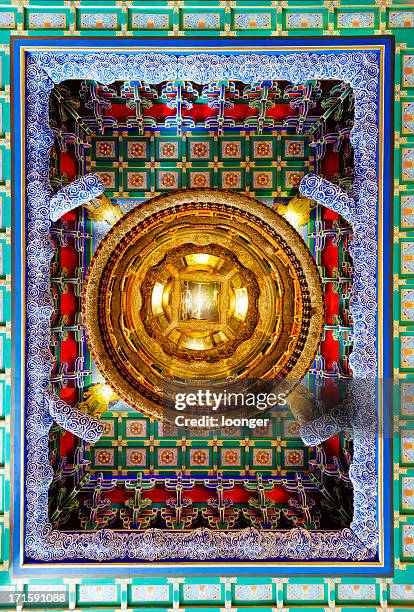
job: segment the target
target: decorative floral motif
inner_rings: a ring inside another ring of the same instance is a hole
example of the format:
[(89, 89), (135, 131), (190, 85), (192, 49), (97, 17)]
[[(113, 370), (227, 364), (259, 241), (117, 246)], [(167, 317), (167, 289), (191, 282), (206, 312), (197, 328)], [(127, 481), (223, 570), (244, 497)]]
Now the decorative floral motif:
[(304, 158), (304, 140), (285, 140), (285, 157), (294, 158)]
[(113, 437), (115, 429), (113, 420), (109, 420), (107, 421), (102, 421), (103, 429), (102, 437)]
[(211, 143), (207, 142), (194, 141), (190, 143), (190, 158), (195, 159), (204, 160), (209, 158), (210, 154), (210, 144)]
[(320, 13), (287, 13), (286, 22), (286, 29), (298, 29), (307, 28), (305, 29), (322, 28), (323, 26), (323, 15)]
[(159, 422), (158, 425), (158, 435), (161, 437), (167, 438), (171, 438), (176, 437), (178, 429), (175, 425), (166, 421), (164, 422)]
[(223, 428), (223, 432), (225, 432), (225, 437), (228, 438), (238, 438), (243, 435), (242, 434), (242, 427), (233, 425), (231, 426), (224, 426)]
[(131, 171), (127, 173), (127, 183), (128, 189), (133, 189), (146, 190), (148, 189), (147, 180), (147, 172), (131, 172)]
[(190, 171), (190, 187), (202, 187), (200, 188), (210, 187), (210, 176), (209, 172), (204, 172)]
[(273, 171), (253, 171), (253, 189), (266, 189), (273, 188)]
[(401, 225), (404, 227), (414, 227), (414, 195), (407, 196), (401, 196)]
[(272, 584), (255, 584), (251, 585), (241, 584), (234, 584), (234, 591), (235, 599), (239, 601), (245, 601), (249, 602), (254, 601), (272, 601), (273, 597)]
[(103, 466), (114, 465), (114, 449), (94, 449), (94, 453), (95, 465), (99, 466)]
[(414, 368), (414, 336), (401, 336), (401, 368)]
[(273, 437), (273, 425), (271, 421), (266, 425), (260, 426), (255, 427), (255, 434), (256, 436), (265, 437)]
[(414, 180), (414, 148), (402, 148), (402, 176), (403, 180), (407, 180), (412, 181)]
[(370, 28), (374, 27), (375, 19), (375, 13), (371, 12), (359, 12), (338, 12), (337, 19), (337, 23), (339, 28)]
[(118, 18), (116, 13), (82, 13), (80, 16), (80, 27), (83, 29), (117, 29), (118, 25)]
[(178, 142), (159, 142), (159, 159), (178, 159)]
[(14, 12), (2, 12), (4, 11), (0, 12), (0, 29), (5, 29), (14, 28), (16, 27), (15, 14)]
[(209, 466), (209, 451), (204, 449), (194, 448), (190, 450), (190, 466)]
[(414, 511), (414, 477), (402, 477), (402, 510), (409, 510)]
[(401, 289), (401, 319), (404, 321), (414, 321), (414, 290), (410, 289)]
[(145, 420), (126, 420), (126, 435), (129, 437), (147, 437), (147, 424)]
[(298, 449), (294, 450), (284, 449), (284, 463), (286, 467), (297, 466), (304, 466), (304, 452), (302, 449)]
[(286, 171), (285, 174), (285, 185), (287, 188), (298, 187), (305, 173), (302, 171)]
[(414, 463), (414, 430), (403, 430), (401, 433), (401, 463), (406, 464), (410, 464)]
[(256, 141), (256, 139), (253, 143), (253, 154), (254, 158), (261, 159), (271, 159), (273, 156), (273, 141)]
[(253, 464), (261, 466), (272, 466), (272, 449), (257, 449), (256, 447), (253, 451)]
[(128, 158), (135, 159), (133, 158), (140, 159), (146, 159), (148, 156), (148, 150), (147, 143), (143, 141), (127, 141), (127, 154)]
[(222, 158), (224, 159), (241, 158), (241, 143), (238, 141), (226, 142), (222, 142)]
[[(317, 54), (301, 53), (216, 55), (212, 54), (175, 56), (163, 54), (39, 51), (27, 54), (27, 184), (28, 231), (31, 237), (27, 251), (28, 307), (27, 332), (27, 379), (26, 432), (27, 436), (26, 521), (25, 547), (28, 557), (50, 562), (73, 558), (83, 558), (101, 561), (113, 559), (145, 559), (155, 561), (176, 556), (191, 559), (259, 559), (278, 558), (302, 560), (367, 560), (375, 557), (378, 538), (376, 498), (377, 494), (375, 440), (361, 434), (356, 426), (354, 438), (354, 457), (350, 473), (354, 489), (355, 514), (350, 528), (335, 532), (296, 530), (267, 532), (251, 528), (236, 532), (217, 532), (207, 529), (196, 529), (190, 532), (166, 533), (159, 539), (151, 528), (143, 533), (115, 533), (108, 529), (87, 533), (68, 533), (51, 529), (45, 510), (52, 471), (48, 458), (48, 433), (52, 422), (44, 396), (52, 366), (52, 359), (47, 349), (50, 335), (50, 319), (53, 309), (48, 273), (42, 278), (38, 270), (48, 270), (53, 253), (49, 238), (49, 204), (48, 165), (53, 136), (48, 124), (48, 98), (54, 84), (72, 78), (93, 79), (107, 85), (115, 80), (144, 80), (153, 84), (166, 80), (192, 80), (198, 83), (230, 79), (253, 83), (263, 80), (288, 80), (294, 83), (302, 83), (312, 79), (342, 79), (352, 86), (355, 96), (355, 122), (351, 134), (356, 169), (353, 190), (355, 205), (349, 208), (349, 219), (353, 227), (354, 294), (352, 304), (354, 319), (359, 323), (354, 327), (355, 343), (350, 359), (354, 374), (361, 377), (376, 374), (375, 328), (376, 324), (376, 295), (376, 215), (377, 197), (376, 150), (377, 146), (376, 101), (379, 68), (376, 54), (368, 52), (321, 52)], [(403, 525), (404, 555), (414, 557), (414, 535)], [(411, 56), (404, 56), (404, 77), (412, 79)], [(305, 439), (315, 444), (320, 433), (302, 431)]]
[(375, 584), (353, 584), (341, 583), (337, 585), (337, 597), (339, 601), (356, 601), (360, 602), (371, 601), (375, 601), (377, 594), (377, 588)]
[(414, 11), (389, 11), (389, 28), (409, 28), (414, 27)]
[(183, 16), (183, 30), (192, 29), (218, 29), (220, 26), (220, 13), (210, 13), (206, 12), (200, 13), (189, 13), (185, 12)]
[(235, 29), (266, 29), (271, 28), (272, 22), (272, 16), (270, 12), (244, 13), (238, 13), (236, 12), (234, 16), (234, 25)]
[(241, 448), (223, 449), (222, 447), (221, 452), (221, 465), (224, 467), (241, 466)]
[(138, 449), (128, 448), (126, 454), (126, 462), (127, 466), (135, 466), (144, 467), (146, 464), (146, 449), (142, 448)]
[[(403, 558), (414, 558), (414, 525), (402, 525), (402, 540)], [(401, 586), (401, 591), (405, 590), (405, 586)], [(412, 596), (410, 591), (410, 593), (410, 599)], [(395, 589), (393, 593), (396, 593)]]
[(409, 133), (414, 134), (414, 102), (402, 102), (402, 125), (404, 133)]
[(223, 171), (221, 177), (222, 175), (222, 183), (223, 187), (230, 188), (241, 188), (242, 184), (241, 171)]
[(96, 171), (94, 174), (100, 179), (105, 189), (115, 189), (116, 185), (115, 172), (109, 171)]
[(116, 156), (116, 152), (115, 141), (111, 140), (109, 141), (97, 141), (96, 146), (96, 158), (113, 158)]
[(322, 601), (325, 597), (325, 586), (322, 584), (300, 584), (290, 583), (286, 585), (286, 592), (288, 601), (309, 600), (318, 601)]
[(52, 221), (56, 221), (65, 213), (81, 205), (86, 203), (104, 193), (104, 185), (100, 177), (95, 174), (87, 174), (67, 185), (58, 191), (50, 200), (50, 217)]
[(414, 273), (414, 242), (401, 242), (401, 269), (402, 273)]
[(299, 430), (300, 428), (298, 422), (294, 421), (284, 421), (284, 437), (293, 438), (299, 438), (300, 436)]
[(100, 584), (96, 585), (82, 584), (78, 588), (78, 596), (77, 598), (80, 605), (85, 604), (94, 604), (101, 601), (114, 603), (118, 601), (119, 597), (119, 586), (115, 584)]
[(131, 595), (132, 603), (140, 604), (142, 601), (147, 602), (168, 602), (170, 599), (170, 592), (171, 590), (170, 585), (165, 585), (159, 584), (150, 585), (133, 584), (131, 587)]
[(403, 82), (404, 86), (414, 87), (414, 55), (403, 55)]
[(137, 13), (133, 13), (131, 23), (133, 29), (145, 29), (168, 30), (170, 27), (170, 15), (167, 13), (145, 13), (141, 11)]
[(183, 584), (183, 597), (184, 601), (219, 601), (222, 597), (222, 584)]
[(403, 381), (400, 388), (401, 396), (401, 416), (414, 416), (414, 383), (411, 383)]
[[(394, 601), (408, 601), (412, 602), (414, 598), (414, 586), (411, 584), (403, 584), (391, 583), (389, 589), (389, 599), (390, 603)], [(411, 529), (410, 532), (411, 535)]]
[(40, 13), (28, 13), (28, 27), (31, 29), (62, 29), (66, 28), (66, 13), (48, 12), (44, 12)]
[(159, 188), (170, 189), (178, 189), (178, 172), (166, 171), (160, 171), (158, 175), (158, 180)]
[(158, 451), (158, 462), (159, 466), (178, 466), (178, 453), (177, 448), (159, 448)]

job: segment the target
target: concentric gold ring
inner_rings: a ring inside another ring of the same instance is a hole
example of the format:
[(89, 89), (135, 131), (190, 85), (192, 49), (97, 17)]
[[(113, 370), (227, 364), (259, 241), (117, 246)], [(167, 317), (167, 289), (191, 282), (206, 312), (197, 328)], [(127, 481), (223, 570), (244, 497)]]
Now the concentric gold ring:
[(132, 210), (119, 221), (101, 242), (89, 266), (83, 294), (83, 315), (88, 345), (98, 368), (110, 386), (133, 408), (162, 419), (164, 401), (162, 385), (166, 379), (185, 385), (185, 380), (207, 380), (273, 378), (301, 379), (309, 368), (319, 345), (324, 323), (324, 302), (320, 277), (311, 253), (296, 230), (282, 217), (264, 205), (246, 196), (232, 192), (205, 189), (176, 192), (156, 198)]

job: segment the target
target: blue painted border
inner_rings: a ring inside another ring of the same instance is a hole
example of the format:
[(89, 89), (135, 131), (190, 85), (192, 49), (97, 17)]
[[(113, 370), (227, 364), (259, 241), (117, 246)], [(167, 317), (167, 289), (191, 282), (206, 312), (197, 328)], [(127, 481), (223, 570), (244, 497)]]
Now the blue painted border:
[[(325, 53), (323, 47), (339, 45), (352, 49), (359, 45), (376, 44), (385, 45), (384, 88), (386, 93), (392, 91), (393, 80), (391, 80), (393, 52), (392, 37), (316, 38), (242, 39), (203, 39), (137, 39), (127, 40), (130, 48), (163, 46), (166, 52), (173, 47), (180, 47), (180, 54), (186, 54), (185, 49), (200, 44), (204, 49), (209, 45), (214, 48), (204, 52), (215, 53), (214, 47), (247, 47), (253, 50), (256, 44), (278, 53), (278, 46), (296, 46), (301, 42), (307, 52), (306, 43), (316, 44), (323, 48), (312, 50), (312, 53)], [(14, 449), (20, 449), (20, 431), (23, 403), (21, 392), (21, 330), (18, 318), (22, 310), (21, 288), (21, 196), (20, 186), (14, 179), (14, 210), (13, 214), (14, 230), (13, 260), (14, 282), (13, 311), (14, 364)], [(169, 561), (158, 565), (174, 566), (174, 572), (160, 567), (153, 568), (149, 563), (134, 562), (134, 567), (129, 566), (127, 571), (119, 572), (120, 566), (115, 563), (99, 564), (98, 575), (172, 575), (235, 575), (270, 575), (270, 566), (263, 562), (263, 567), (247, 562), (234, 565), (229, 561), (222, 567), (213, 563), (209, 566), (195, 562), (190, 565), (178, 565)], [(384, 504), (384, 546), (385, 550), (384, 567), (372, 569), (360, 564), (358, 568), (344, 567), (327, 573), (328, 565), (317, 567), (306, 564), (284, 569), (278, 566), (273, 566), (278, 575), (284, 576), (293, 575), (380, 575), (389, 574), (391, 569), (390, 548), (391, 522), (391, 507)], [(20, 81), (23, 68), (20, 64), (20, 51), (22, 47), (29, 48), (44, 45), (44, 40), (11, 38), (14, 62), (12, 67), (13, 83), (13, 140), (16, 144), (13, 153), (14, 177), (19, 177), (22, 171), (20, 143), (20, 124), (21, 114)], [(14, 453), (14, 520), (12, 569), (15, 576), (45, 576), (47, 570), (39, 563), (28, 563), (22, 568), (19, 561), (20, 548), (19, 535), (22, 518), (19, 511), (21, 499), (20, 466), (20, 453)], [(385, 99), (384, 112), (384, 213), (391, 208), (390, 188), (391, 182), (391, 109), (394, 101), (390, 95), (389, 105)], [(81, 44), (92, 49), (112, 47), (125, 47), (125, 39), (87, 39), (61, 38), (47, 40), (48, 49), (59, 48), (63, 42), (65, 47)], [(388, 377), (392, 374), (391, 349), (392, 326), (387, 326), (391, 312), (388, 304), (384, 304), (384, 375)], [(388, 285), (391, 278), (390, 261), (391, 228), (387, 217), (384, 221), (384, 284)], [(384, 490), (391, 488), (391, 477), (390, 461), (384, 465)], [(82, 573), (93, 575), (98, 572), (89, 563), (82, 560)], [(79, 575), (79, 568), (69, 568), (62, 562), (60, 571), (67, 575)], [(384, 457), (390, 457), (391, 446), (389, 436), (384, 439)], [(390, 418), (388, 401), (384, 407), (384, 418)], [(239, 52), (232, 50), (232, 55)]]
[[(394, 37), (382, 38), (385, 48), (384, 59), (384, 117), (383, 137), (384, 168), (383, 179), (383, 245), (383, 312), (383, 379), (380, 383), (383, 388), (383, 454), (384, 460), (383, 467), (383, 527), (384, 549), (384, 573), (391, 573), (393, 566), (393, 560), (392, 556), (394, 532), (393, 525), (393, 513), (394, 509), (392, 468), (393, 464), (393, 387), (392, 383), (393, 373), (393, 309), (392, 305), (393, 285), (392, 260), (393, 252), (393, 190), (394, 104), (394, 58), (395, 50)], [(375, 41), (381, 38), (372, 37)]]
[(22, 360), (22, 329), (20, 323), (22, 312), (22, 285), (21, 281), (22, 263), (22, 233), (21, 228), (22, 214), (22, 196), (19, 183), (14, 178), (22, 176), (22, 153), (20, 145), (21, 103), (20, 88), (21, 78), (19, 61), (13, 61), (11, 65), (12, 119), (12, 137), (15, 145), (12, 149), (12, 184), (14, 188), (12, 195), (12, 277), (13, 281), (12, 290), (12, 376), (11, 413), (13, 438), (11, 443), (12, 455), (11, 464), (12, 468), (11, 493), (11, 509), (14, 520), (10, 530), (11, 548), (10, 546), (12, 574), (15, 574), (20, 566), (20, 543), (19, 538), (21, 523), (24, 519), (21, 515), (20, 510), (23, 489), (19, 476), (21, 469), (21, 428), (22, 414), (24, 410), (24, 399), (21, 392), (22, 380), (21, 364)]

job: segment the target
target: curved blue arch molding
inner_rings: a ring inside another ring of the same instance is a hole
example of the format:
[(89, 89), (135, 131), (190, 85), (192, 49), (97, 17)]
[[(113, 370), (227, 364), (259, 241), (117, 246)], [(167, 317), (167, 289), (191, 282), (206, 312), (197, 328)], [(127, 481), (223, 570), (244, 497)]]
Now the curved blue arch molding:
[(100, 438), (104, 430), (104, 426), (100, 421), (70, 405), (58, 398), (55, 394), (51, 393), (49, 397), (49, 412), (53, 420), (60, 426), (85, 441), (91, 443), (97, 442)]
[[(327, 208), (339, 214), (348, 221), (354, 231), (355, 209), (355, 200), (339, 186), (313, 173), (308, 173), (302, 179), (299, 186), (299, 190), (302, 195)], [(307, 446), (316, 446), (344, 429), (352, 428), (352, 419), (350, 410), (341, 405), (330, 413), (308, 423), (300, 428), (301, 438)], [(355, 374), (360, 376), (364, 374), (364, 370), (358, 369), (358, 362)], [(358, 317), (358, 311), (353, 311), (352, 300), (350, 306), (353, 317)], [(354, 330), (354, 339), (358, 334), (358, 329)], [(375, 403), (375, 393), (372, 399)]]
[(99, 196), (104, 192), (104, 186), (99, 176), (93, 173), (89, 173), (73, 181), (59, 190), (50, 200), (50, 219), (55, 222), (65, 213), (79, 206), (87, 203)]
[[(27, 449), (25, 555), (30, 559), (52, 562), (74, 559), (86, 561), (134, 560), (165, 561), (178, 558), (196, 561), (209, 559), (257, 561), (271, 559), (282, 560), (284, 567), (295, 560), (303, 570), (308, 560), (318, 564), (341, 560), (349, 564), (338, 569), (342, 573), (360, 571), (371, 572), (376, 562), (384, 573), (383, 551), (380, 546), (377, 445), (378, 438), (365, 429), (367, 416), (354, 411), (354, 456), (351, 475), (355, 493), (353, 521), (349, 530), (312, 532), (304, 530), (262, 532), (253, 528), (227, 533), (202, 528), (189, 532), (167, 532), (161, 537), (158, 529), (129, 533), (106, 530), (88, 533), (53, 530), (47, 516), (48, 478), (38, 478), (50, 468), (48, 458), (48, 434), (51, 424), (49, 409), (51, 405), (46, 391), (52, 367), (49, 347), (51, 304), (49, 267), (52, 251), (49, 236), (51, 222), (66, 205), (63, 196), (51, 202), (48, 172), (49, 157), (53, 138), (48, 122), (48, 101), (53, 85), (68, 79), (93, 79), (105, 85), (117, 80), (144, 80), (153, 85), (166, 80), (190, 80), (200, 84), (220, 80), (239, 80), (247, 84), (265, 80), (286, 80), (299, 84), (314, 79), (341, 79), (353, 88), (355, 99), (354, 124), (351, 134), (355, 164), (355, 177), (351, 199), (314, 175), (304, 179), (301, 186), (302, 193), (340, 212), (352, 225), (354, 236), (352, 255), (354, 263), (354, 294), (352, 304), (356, 340), (350, 362), (356, 378), (372, 380), (378, 373), (377, 314), (377, 261), (378, 161), (380, 52), (374, 49), (363, 50), (364, 42), (359, 43), (359, 50), (324, 50), (323, 45), (316, 52), (295, 52), (287, 48), (278, 51), (273, 40), (272, 49), (246, 53), (235, 48), (207, 53), (169, 49), (172, 41), (163, 41), (164, 52), (151, 53), (129, 46), (128, 50), (110, 51), (92, 49), (64, 48), (61, 41), (56, 51), (26, 51), (27, 201), (28, 230), (31, 237), (26, 253), (27, 295), (26, 413)], [(321, 432), (303, 429), (304, 439), (313, 444)], [(368, 414), (368, 422), (375, 424), (375, 404), (374, 415)], [(181, 44), (195, 47), (194, 42), (188, 41)], [(57, 415), (56, 402), (50, 412)]]
[(334, 211), (344, 217), (348, 222), (352, 224), (354, 218), (355, 208), (355, 203), (352, 197), (338, 186), (320, 176), (313, 173), (308, 173), (302, 179), (299, 186), (299, 190), (301, 194)]
[[(376, 382), (367, 363), (356, 358), (353, 350), (349, 359), (355, 377), (351, 383), (346, 402), (336, 407), (329, 413), (301, 427), (300, 432), (303, 442), (309, 446), (315, 446), (322, 443), (341, 431), (348, 429), (352, 430), (354, 439), (370, 447), (372, 455), (375, 456), (375, 447), (377, 427), (376, 408)], [(353, 231), (353, 240), (350, 247), (350, 253), (353, 257), (355, 267), (353, 297), (350, 303), (350, 309), (354, 322), (354, 342), (356, 346), (366, 343), (366, 326), (358, 324), (360, 312), (360, 303), (364, 298), (360, 291), (365, 291), (366, 285), (362, 287), (358, 280), (364, 274), (364, 259), (357, 250), (364, 246), (364, 233), (367, 227), (360, 223), (355, 201), (352, 197), (338, 186), (319, 176), (309, 173), (302, 178), (299, 188), (301, 194), (341, 215), (350, 223)], [(356, 451), (350, 469), (349, 474), (354, 490), (354, 503), (360, 504), (366, 511), (369, 506), (369, 499), (376, 494), (377, 481), (376, 470), (372, 468), (370, 476), (363, 465), (367, 458), (365, 454)], [(356, 534), (366, 543), (375, 546), (377, 542), (371, 540), (372, 536), (368, 534), (365, 515), (355, 512), (351, 527)]]

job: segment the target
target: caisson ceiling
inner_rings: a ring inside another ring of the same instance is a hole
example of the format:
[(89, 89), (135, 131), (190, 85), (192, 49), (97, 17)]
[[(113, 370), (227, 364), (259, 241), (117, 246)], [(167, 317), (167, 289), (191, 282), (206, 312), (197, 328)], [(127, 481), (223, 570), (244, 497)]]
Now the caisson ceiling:
[[(288, 246), (294, 251), (304, 247), (297, 225), (314, 261), (315, 287), (321, 280), (325, 326), (318, 328), (316, 312), (304, 311), (297, 277), (297, 301), (272, 289), (263, 300), (270, 306), (260, 346), (265, 367), (266, 334), (293, 334), (287, 326), (302, 319), (315, 325), (313, 343), (297, 375), (300, 379), (307, 370), (316, 398), (325, 394), (330, 381), (349, 380), (348, 356), (352, 347), (352, 322), (349, 311), (352, 264), (349, 254), (350, 228), (337, 213), (301, 201), (292, 204), (303, 176), (312, 171), (349, 190), (353, 179), (353, 152), (348, 138), (354, 121), (352, 88), (340, 81), (312, 81), (300, 86), (284, 81), (264, 81), (250, 86), (234, 80), (199, 85), (191, 82), (117, 82), (107, 86), (75, 79), (53, 88), (49, 116), (55, 137), (50, 166), (50, 181), (55, 190), (89, 171), (99, 175), (112, 202), (110, 225), (83, 207), (67, 213), (51, 227), (55, 250), (51, 273), (54, 303), (51, 346), (55, 361), (50, 383), (63, 400), (102, 418), (106, 430), (97, 444), (88, 444), (56, 426), (50, 430), (50, 454), (55, 476), (49, 492), (49, 514), (52, 526), (71, 530), (160, 528), (164, 530), (182, 530), (203, 526), (220, 531), (251, 526), (266, 530), (288, 529), (301, 525), (309, 529), (340, 529), (351, 524), (353, 493), (348, 471), (352, 455), (352, 441), (343, 433), (315, 448), (305, 448), (299, 434), (299, 425), (288, 408), (279, 411), (266, 426), (251, 430), (245, 427), (229, 427), (210, 432), (194, 428), (183, 431), (151, 409), (136, 411), (140, 400), (127, 389), (130, 364), (138, 373), (149, 369), (142, 385), (155, 384), (164, 376), (197, 367), (201, 355), (210, 362), (208, 367), (224, 376), (251, 366), (256, 354), (238, 354), (238, 344), (253, 334), (264, 307), (257, 298), (260, 266), (267, 265), (265, 238), (256, 263), (258, 274), (251, 277), (239, 261), (253, 226), (243, 196), (234, 196), (240, 218), (233, 217), (233, 240), (211, 227), (209, 245), (198, 246), (185, 230), (175, 231), (160, 257), (135, 274), (133, 260), (104, 245), (118, 244), (127, 233), (112, 233), (135, 217), (136, 205), (154, 196), (167, 196), (173, 190), (217, 188), (251, 196), (268, 206), (270, 226), (281, 212), (292, 235)], [(105, 327), (108, 338), (126, 338), (123, 349), (96, 349), (95, 339)], [(282, 279), (295, 277), (292, 254), (278, 267)], [(286, 343), (277, 359), (299, 358), (304, 351)], [(142, 306), (134, 309), (134, 277), (141, 283)], [(103, 353), (116, 364), (118, 383), (112, 369), (105, 369)], [(195, 312), (192, 297), (198, 292), (202, 310)], [(160, 347), (169, 358), (157, 357), (150, 347)], [(233, 300), (232, 316), (227, 317), (226, 300)], [(87, 298), (100, 308), (85, 311)], [(202, 333), (193, 321), (204, 320)], [(139, 231), (139, 212), (133, 231)], [(98, 265), (101, 276), (92, 277)], [(107, 230), (120, 218), (110, 235)]]

